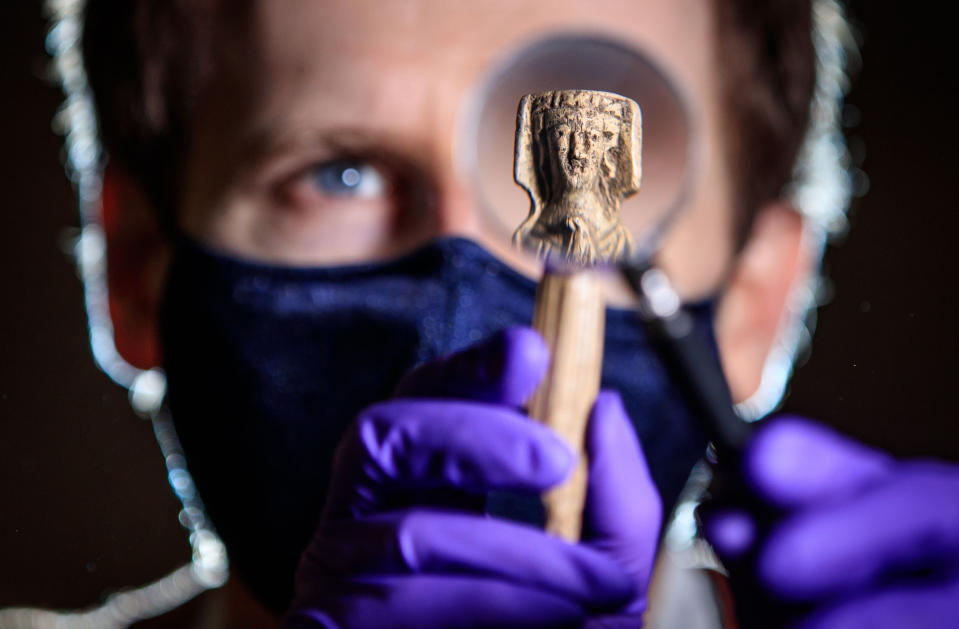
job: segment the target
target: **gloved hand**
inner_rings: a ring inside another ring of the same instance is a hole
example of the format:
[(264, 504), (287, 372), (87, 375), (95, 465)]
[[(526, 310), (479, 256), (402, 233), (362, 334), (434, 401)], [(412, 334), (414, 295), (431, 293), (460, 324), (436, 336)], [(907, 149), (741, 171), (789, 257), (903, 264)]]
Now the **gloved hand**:
[(337, 450), (330, 495), (317, 532), (299, 564), (293, 610), (284, 619), (284, 627), (408, 627), (422, 629), (445, 627), (531, 627), (576, 625), (619, 626), (639, 627), (662, 519), (661, 504), (633, 430), (617, 394), (602, 392), (593, 409), (587, 439), (590, 473), (582, 543), (570, 544), (529, 526), (492, 518), (482, 513), (483, 495), (492, 489), (539, 493), (561, 481), (573, 469), (575, 456), (554, 432), (528, 419), (519, 411), (544, 374), (550, 357), (540, 336), (528, 328), (512, 328), (469, 350), (415, 370), (401, 383), (397, 398), (363, 411)]
[(899, 461), (841, 436), (823, 426), (798, 418), (780, 418), (763, 427), (747, 448), (742, 461), (743, 481), (755, 496), (779, 511), (747, 510), (744, 504), (711, 505), (705, 519), (706, 535), (729, 566), (738, 612), (751, 623), (743, 626), (775, 627), (782, 623), (807, 629), (959, 628), (959, 466), (929, 461)]

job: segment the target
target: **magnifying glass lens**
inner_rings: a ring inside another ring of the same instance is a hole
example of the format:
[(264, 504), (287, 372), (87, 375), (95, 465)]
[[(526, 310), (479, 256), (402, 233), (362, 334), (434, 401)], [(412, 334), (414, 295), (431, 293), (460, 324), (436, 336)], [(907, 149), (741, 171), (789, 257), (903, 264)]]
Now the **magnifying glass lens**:
[(561, 36), (535, 43), (513, 55), (490, 76), (472, 120), (472, 137), (464, 144), (476, 153), (467, 156), (479, 194), (493, 227), (508, 238), (529, 213), (529, 197), (513, 180), (513, 162), (517, 107), (524, 94), (554, 90), (583, 89), (613, 92), (635, 100), (640, 106), (642, 117), (642, 182), (639, 192), (624, 201), (621, 210), (623, 223), (633, 237), (638, 249), (651, 249), (670, 219), (682, 208), (691, 174), (692, 127), (687, 108), (678, 91), (648, 57), (638, 51), (610, 41), (593, 37)]

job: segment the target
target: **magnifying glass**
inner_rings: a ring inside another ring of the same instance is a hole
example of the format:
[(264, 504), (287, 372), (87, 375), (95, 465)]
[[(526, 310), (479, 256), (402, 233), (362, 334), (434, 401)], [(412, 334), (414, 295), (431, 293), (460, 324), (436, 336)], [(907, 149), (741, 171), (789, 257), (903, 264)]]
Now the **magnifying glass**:
[(518, 102), (528, 93), (575, 89), (610, 92), (627, 97), (638, 103), (642, 113), (642, 176), (639, 191), (624, 201), (621, 208), (622, 223), (633, 238), (633, 259), (649, 259), (654, 255), (669, 227), (687, 205), (698, 167), (698, 137), (694, 118), (679, 89), (655, 63), (641, 51), (616, 41), (597, 36), (568, 34), (550, 37), (533, 43), (510, 55), (489, 74), (467, 124), (465, 164), (474, 184), (490, 229), (503, 238), (510, 238), (529, 212), (529, 199), (525, 191), (514, 182), (513, 160)]
[[(699, 135), (695, 116), (677, 85), (644, 53), (621, 43), (590, 35), (560, 35), (538, 41), (512, 54), (491, 74), (469, 121), (465, 159), (490, 227), (507, 240), (530, 213), (528, 192), (514, 182), (514, 149), (517, 145), (517, 106), (526, 94), (575, 90), (593, 90), (627, 97), (638, 103), (642, 117), (641, 180), (638, 192), (622, 202), (619, 215), (633, 242), (629, 256), (617, 264), (634, 296), (634, 305), (651, 340), (721, 456), (736, 454), (748, 437), (746, 424), (735, 414), (723, 373), (713, 352), (693, 332), (693, 326), (667, 276), (655, 266), (655, 256), (671, 226), (688, 206), (699, 169)], [(572, 362), (595, 363), (595, 356), (580, 354)], [(593, 321), (585, 321), (578, 327), (590, 329)], [(554, 340), (545, 335), (555, 355)], [(578, 339), (580, 347), (595, 343)], [(531, 416), (538, 402), (535, 396), (531, 405)], [(542, 302), (538, 293), (537, 313)]]

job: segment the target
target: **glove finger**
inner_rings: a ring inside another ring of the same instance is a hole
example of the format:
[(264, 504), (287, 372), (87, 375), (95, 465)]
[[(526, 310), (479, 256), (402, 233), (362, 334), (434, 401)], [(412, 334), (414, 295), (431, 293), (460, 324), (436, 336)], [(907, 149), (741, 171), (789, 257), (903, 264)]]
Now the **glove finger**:
[(584, 512), (584, 539), (592, 546), (615, 557), (634, 580), (639, 594), (645, 591), (652, 571), (659, 532), (662, 522), (662, 503), (637, 438), (618, 393), (605, 391), (598, 396), (591, 415), (586, 440), (590, 464), (587, 499)]
[[(507, 629), (578, 626), (586, 616), (585, 611), (574, 602), (538, 589), (476, 577), (455, 577), (428, 575), (416, 575), (400, 577), (371, 577), (342, 583), (338, 589), (316, 604), (298, 609), (283, 627), (312, 627), (362, 629), (420, 629), (497, 627)], [(315, 624), (308, 624), (307, 619), (316, 617)]]
[(842, 498), (886, 477), (895, 462), (887, 455), (851, 440), (821, 425), (796, 417), (782, 417), (772, 421), (761, 429), (748, 446), (743, 461), (744, 474), (747, 482), (764, 498), (777, 506), (789, 508)]
[(425, 397), (460, 398), (519, 407), (525, 404), (546, 372), (549, 360), (549, 351), (541, 336), (531, 328), (511, 327), (472, 347), (447, 357), (421, 365), (409, 373), (398, 385), (396, 397)]
[(759, 533), (759, 529), (753, 516), (744, 509), (727, 507), (712, 511), (700, 511), (700, 515), (704, 521), (704, 531), (706, 538), (723, 559), (735, 559), (746, 553), (753, 545)]
[(395, 509), (395, 503), (386, 503), (397, 489), (453, 488), (476, 492), (498, 489), (540, 492), (562, 480), (572, 468), (574, 456), (564, 442), (553, 432), (511, 409), (481, 403), (437, 400), (393, 400), (368, 408), (357, 420), (339, 447), (325, 517), (357, 517), (381, 510), (385, 504)]
[(361, 520), (338, 523), (324, 527), (304, 557), (298, 583), (317, 583), (340, 574), (441, 574), (483, 577), (551, 593), (591, 609), (616, 609), (629, 600), (633, 592), (633, 581), (614, 560), (590, 548), (567, 543), (540, 530), (511, 522), (453, 512), (419, 509), (411, 511), (384, 514)]
[(933, 567), (959, 558), (959, 475), (952, 465), (924, 463), (901, 466), (889, 479), (839, 503), (831, 503), (795, 514), (773, 530), (760, 552), (757, 567), (762, 581), (774, 591), (789, 599), (809, 600), (862, 586), (894, 571)]
[(929, 629), (954, 629), (959, 627), (959, 577), (954, 576), (945, 583), (929, 584), (913, 584), (891, 587), (831, 606), (813, 615), (800, 625), (800, 629), (899, 629), (910, 627)]

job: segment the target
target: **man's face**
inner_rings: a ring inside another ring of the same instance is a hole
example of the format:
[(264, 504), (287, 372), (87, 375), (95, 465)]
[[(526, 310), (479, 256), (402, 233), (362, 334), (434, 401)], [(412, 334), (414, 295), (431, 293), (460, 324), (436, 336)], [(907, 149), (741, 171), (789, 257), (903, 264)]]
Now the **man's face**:
[[(458, 166), (461, 121), (485, 76), (502, 59), (500, 55), (551, 33), (576, 31), (603, 34), (645, 50), (688, 95), (705, 141), (706, 156), (691, 209), (673, 229), (661, 260), (686, 296), (700, 296), (714, 289), (733, 254), (728, 174), (724, 167), (717, 91), (711, 62), (715, 43), (709, 0), (586, 1), (493, 0), (481, 3), (433, 0), (324, 2), (263, 0), (256, 2), (248, 33), (202, 104), (189, 138), (180, 220), (185, 231), (222, 250), (248, 258), (293, 265), (337, 264), (385, 258), (403, 253), (442, 234), (470, 237), (509, 262), (521, 264), (507, 241), (484, 226), (475, 192)], [(570, 129), (568, 168), (571, 181), (598, 174), (602, 144)]]
[[(252, 0), (252, 13), (239, 30), (212, 85), (199, 95), (183, 161), (177, 220), (185, 233), (231, 256), (283, 265), (302, 266), (335, 265), (387, 259), (444, 236), (465, 236), (524, 272), (521, 254), (486, 220), (470, 175), (462, 170), (462, 129), (481, 85), (507, 54), (556, 33), (602, 35), (642, 50), (686, 95), (703, 150), (688, 209), (672, 227), (658, 261), (688, 300), (714, 294), (734, 262), (730, 171), (726, 167), (714, 30), (711, 0), (490, 0), (483, 2), (436, 0), (330, 0)], [(168, 251), (161, 242), (154, 253), (143, 253), (151, 229), (142, 197), (118, 176), (105, 178), (103, 215), (111, 258), (110, 304), (119, 351), (139, 367), (159, 364), (159, 317), (162, 283), (146, 281), (161, 275)], [(752, 393), (776, 330), (796, 267), (790, 248), (791, 222), (759, 221), (770, 238), (756, 238), (735, 264), (752, 270), (726, 286), (716, 332), (736, 396)], [(244, 349), (259, 357), (261, 345), (246, 347), (223, 331), (234, 319), (206, 317), (216, 331), (202, 337), (226, 344), (203, 357), (187, 334), (195, 307), (182, 252), (176, 270), (186, 297), (179, 302), (180, 363), (203, 373), (176, 382), (169, 344), (165, 346), (171, 396), (220, 404), (220, 398), (209, 395), (210, 365), (233, 357), (232, 349)], [(276, 349), (304, 359), (328, 361), (321, 370), (304, 360), (309, 377), (290, 380), (305, 385), (303, 412), (313, 422), (315, 382), (336, 371), (350, 377), (381, 358), (381, 347), (364, 338), (377, 357), (364, 360), (348, 342), (343, 353), (317, 351), (298, 341)], [(588, 147), (570, 129), (571, 179), (596, 175), (603, 141)], [(243, 461), (234, 469), (255, 470), (245, 456), (282, 451), (256, 439), (260, 418), (251, 410), (250, 433), (236, 433), (231, 455)], [(194, 447), (210, 452), (223, 446), (217, 424), (195, 421)], [(285, 446), (306, 442), (299, 428), (323, 423), (276, 422)], [(250, 397), (260, 382), (284, 386), (270, 364), (259, 361)], [(228, 469), (215, 457), (201, 456), (212, 483)], [(194, 418), (229, 416), (199, 403)], [(276, 525), (268, 507), (250, 530)], [(241, 338), (271, 344), (271, 334), (245, 334)], [(724, 346), (723, 310), (734, 323), (726, 332), (731, 353)], [(289, 493), (260, 492), (271, 500), (299, 494)], [(324, 467), (321, 457), (303, 458)], [(221, 486), (237, 487), (232, 478)], [(586, 162), (574, 162), (585, 151)]]

